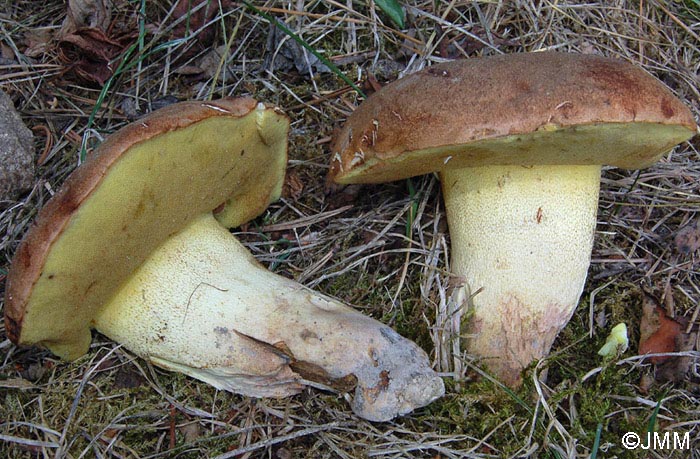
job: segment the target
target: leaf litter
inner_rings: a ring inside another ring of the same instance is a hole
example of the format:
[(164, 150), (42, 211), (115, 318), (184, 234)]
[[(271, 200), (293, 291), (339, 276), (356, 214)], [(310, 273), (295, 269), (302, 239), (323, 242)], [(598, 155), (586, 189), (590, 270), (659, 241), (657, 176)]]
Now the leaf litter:
[[(362, 99), (336, 74), (320, 72), (308, 53), (293, 52), (285, 70), (264, 65), (288, 38), (272, 36), (270, 24), (235, 1), (115, 2), (10, 2), (2, 18), (14, 27), (3, 27), (1, 82), (30, 128), (44, 124), (53, 140), (33, 188), (17, 200), (4, 203), (0, 217), (0, 249), (5, 273), (14, 250), (36, 212), (78, 163), (81, 139), (92, 142), (165, 101), (247, 94), (280, 106), (293, 120), (290, 142), (290, 169), (294, 171), (284, 198), (246, 228), (245, 243), (258, 260), (391, 324), (432, 354), (449, 387), (448, 396), (425, 409), (387, 424), (375, 425), (356, 419), (336, 396), (312, 391), (284, 400), (257, 400), (217, 391), (181, 376), (156, 369), (96, 334), (89, 355), (67, 364), (40, 350), (14, 348), (0, 331), (0, 428), (2, 457), (104, 457), (342, 457), (582, 457), (592, 455), (597, 425), (603, 425), (600, 444), (608, 456), (626, 457), (619, 438), (626, 431), (644, 432), (657, 402), (665, 424), (693, 431), (691, 458), (700, 448), (697, 350), (688, 350), (687, 337), (696, 333), (699, 296), (698, 232), (700, 165), (697, 138), (678, 148), (659, 163), (639, 173), (608, 169), (603, 173), (596, 239), (589, 280), (579, 309), (557, 341), (551, 357), (529, 370), (526, 387), (512, 394), (486, 376), (472, 358), (459, 352), (459, 329), (449, 322), (449, 236), (435, 178), (428, 176), (415, 181), (415, 196), (408, 196), (403, 183), (351, 188), (327, 197), (323, 182), (329, 158), (326, 139)], [(648, 1), (632, 2), (386, 2), (389, 13), (366, 2), (255, 2), (256, 7), (283, 23), (367, 90), (443, 59), (547, 49), (601, 54), (630, 60), (660, 78), (699, 115), (700, 93), (698, 89), (700, 14), (697, 3)], [(601, 324), (627, 323), (631, 348), (614, 365), (606, 363), (594, 377), (584, 378), (600, 360), (596, 353), (608, 334), (604, 327), (589, 330), (589, 302)], [(222, 50), (214, 60), (226, 63), (226, 78), (214, 78), (216, 72), (176, 73), (187, 65), (197, 67), (212, 49)], [(656, 340), (684, 358), (655, 363), (634, 354)], [(125, 49), (142, 39), (146, 51), (115, 75)], [(78, 35), (64, 44), (64, 62), (58, 44), (65, 21), (76, 23), (64, 33)], [(636, 292), (642, 284), (664, 301), (643, 300)], [(117, 76), (103, 101), (99, 96), (100, 80)], [(95, 124), (87, 131), (88, 117), (97, 105)], [(411, 245), (405, 242), (408, 218), (412, 221)], [(405, 12), (403, 28), (392, 17)], [(665, 380), (662, 366), (674, 361)], [(285, 229), (260, 233), (262, 227)]]

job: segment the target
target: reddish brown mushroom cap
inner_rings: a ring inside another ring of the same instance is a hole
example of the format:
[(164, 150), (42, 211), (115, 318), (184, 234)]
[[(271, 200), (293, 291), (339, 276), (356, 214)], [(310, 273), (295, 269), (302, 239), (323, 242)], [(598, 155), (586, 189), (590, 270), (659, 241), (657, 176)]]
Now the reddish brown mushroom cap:
[[(578, 164), (603, 164), (627, 168), (637, 168), (650, 165), (677, 143), (693, 135), (696, 127), (692, 114), (662, 83), (641, 69), (624, 61), (589, 55), (541, 52), (453, 61), (432, 66), (387, 85), (360, 105), (348, 120), (334, 142), (329, 180), (339, 183), (372, 183), (395, 180), (454, 167), (494, 165)], [(640, 131), (649, 133), (648, 138), (629, 136), (615, 128), (632, 124), (640, 126)], [(655, 143), (653, 136), (655, 127), (664, 127), (662, 139)], [(595, 150), (588, 148), (594, 140), (601, 146)], [(567, 151), (559, 147), (568, 143), (575, 144)], [(676, 135), (665, 135), (671, 129)], [(585, 143), (580, 149), (575, 143)]]

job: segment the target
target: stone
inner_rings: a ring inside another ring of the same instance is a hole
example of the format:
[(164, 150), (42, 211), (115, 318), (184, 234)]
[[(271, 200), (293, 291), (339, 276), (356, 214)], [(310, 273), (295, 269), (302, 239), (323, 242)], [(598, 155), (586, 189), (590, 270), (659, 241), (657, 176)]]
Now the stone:
[(9, 96), (0, 90), (0, 201), (14, 200), (24, 191), (30, 188), (34, 182), (34, 153), (33, 134), (24, 124), (15, 108), (13, 103)]

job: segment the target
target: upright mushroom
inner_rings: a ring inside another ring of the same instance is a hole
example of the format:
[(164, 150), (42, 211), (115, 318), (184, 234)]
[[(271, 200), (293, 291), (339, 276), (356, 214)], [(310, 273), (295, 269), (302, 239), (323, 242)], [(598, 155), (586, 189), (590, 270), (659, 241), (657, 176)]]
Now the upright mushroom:
[(95, 155), (77, 169), (42, 210), (18, 248), (8, 276), (5, 301), (5, 324), (9, 338), (17, 344), (42, 344), (64, 359), (74, 359), (87, 352), (93, 327), (158, 366), (183, 372), (220, 388), (253, 396), (285, 396), (299, 392), (306, 384), (346, 391), (356, 389), (352, 405), (357, 415), (380, 422), (427, 404), (444, 392), (442, 381), (433, 371), (423, 350), (386, 326), (329, 297), (314, 292), (297, 283), (265, 270), (228, 231), (261, 213), (280, 193), (286, 165), (288, 119), (277, 110), (250, 99), (226, 99), (215, 102), (186, 102), (167, 107), (118, 131), (102, 143)]
[(596, 216), (601, 164), (633, 169), (649, 166), (675, 145), (695, 135), (696, 125), (690, 112), (661, 82), (629, 63), (598, 56), (545, 52), (461, 60), (435, 65), (385, 86), (362, 103), (348, 119), (332, 146), (329, 181), (342, 184), (384, 182), (436, 171), (440, 174), (451, 240), (451, 271), (464, 281), (457, 295), (463, 316), (467, 351), (482, 357), (487, 366), (507, 384), (518, 385), (523, 367), (547, 355), (558, 333), (570, 319), (582, 292), (590, 260)]

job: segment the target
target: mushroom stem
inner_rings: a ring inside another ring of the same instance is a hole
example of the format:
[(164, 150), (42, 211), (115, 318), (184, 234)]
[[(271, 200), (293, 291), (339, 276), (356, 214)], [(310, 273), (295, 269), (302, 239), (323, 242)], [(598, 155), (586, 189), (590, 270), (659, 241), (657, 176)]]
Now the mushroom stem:
[(595, 226), (601, 166), (491, 166), (448, 170), (440, 172), (452, 246), (451, 271), (465, 285), (456, 292), (455, 298), (462, 314), (462, 328), (466, 333), (466, 342), (462, 347), (471, 353), (483, 358), (486, 365), (499, 379), (512, 387), (521, 383), (521, 371), (532, 362), (547, 355), (557, 335), (573, 314), (583, 289), (590, 260)]
[(253, 396), (285, 396), (300, 392), (306, 384), (344, 392), (355, 387), (353, 410), (360, 416), (373, 421), (384, 421), (429, 403), (444, 392), (443, 382), (431, 368), (426, 353), (390, 328), (329, 297), (317, 293), (293, 281), (269, 272), (224, 228), (209, 214), (166, 241), (132, 276), (96, 318), (95, 328), (137, 354), (164, 368), (178, 370), (219, 388)]

